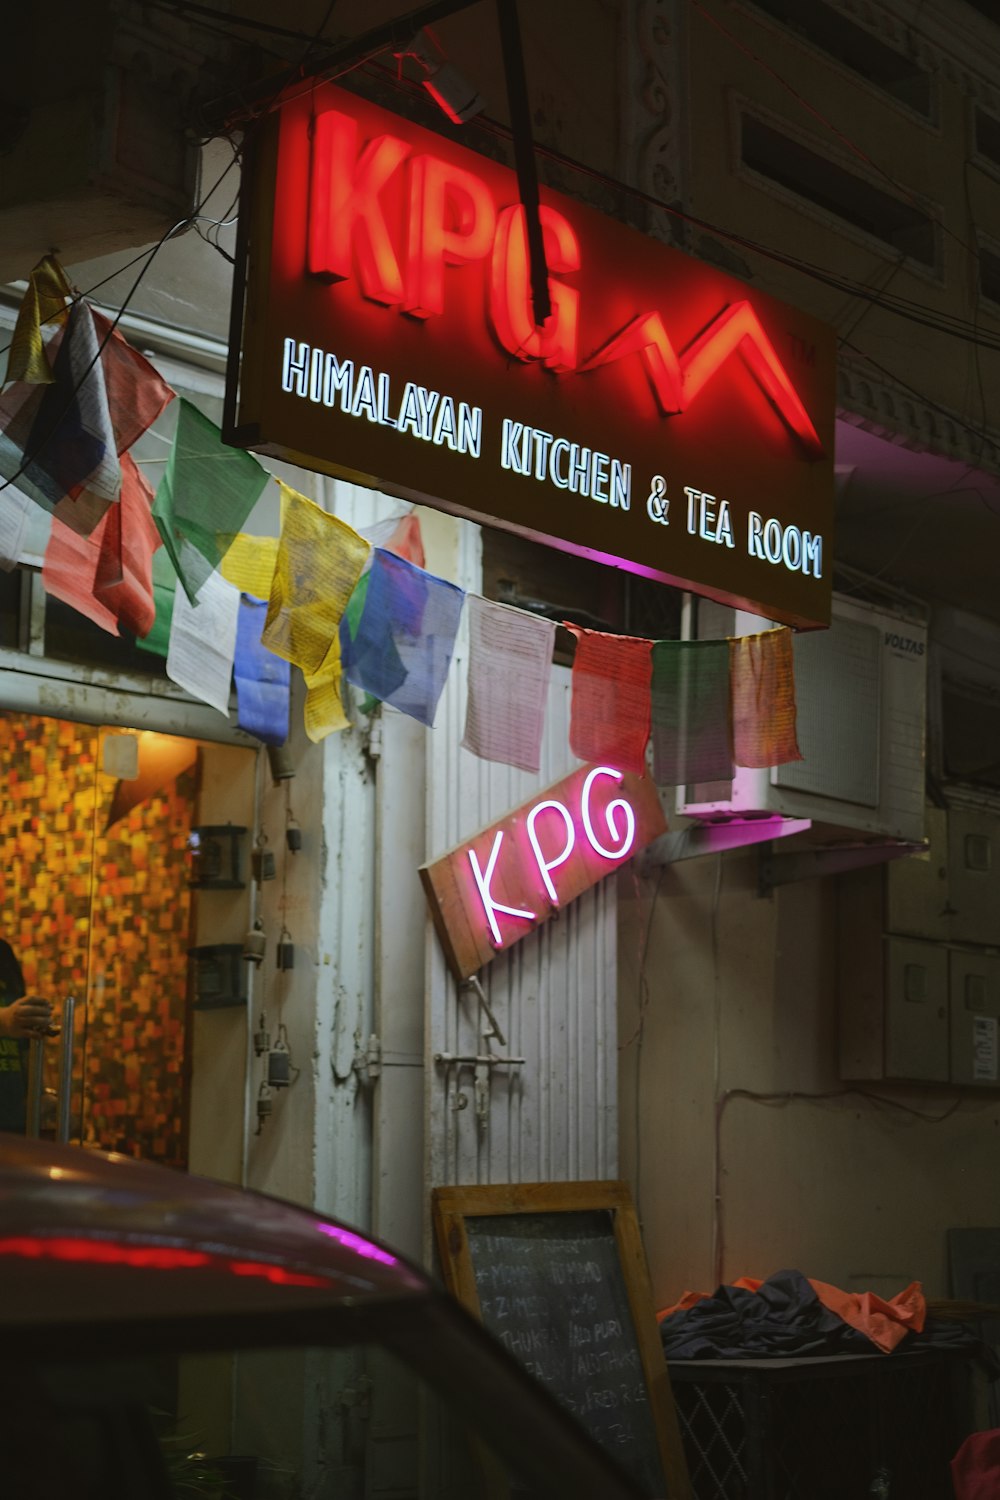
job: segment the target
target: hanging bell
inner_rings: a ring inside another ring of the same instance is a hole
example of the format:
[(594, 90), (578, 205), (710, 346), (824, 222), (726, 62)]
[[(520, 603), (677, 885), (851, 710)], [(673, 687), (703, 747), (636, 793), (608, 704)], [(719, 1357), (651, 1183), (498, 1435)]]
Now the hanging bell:
[(287, 745), (267, 745), (267, 753), (272, 779), (275, 784), (295, 777), (295, 771), (290, 750)]
[(286, 844), (289, 851), (293, 853), (298, 853), (302, 849), (303, 837), (301, 827), (293, 817), (289, 817), (286, 826)]
[(262, 1081), (256, 1102), (257, 1126), (258, 1135), (266, 1120), (273, 1113), (274, 1103), (270, 1088), (266, 1082)]
[(254, 923), (252, 928), (246, 933), (243, 941), (242, 956), (245, 961), (259, 965), (264, 959), (266, 948), (266, 937), (261, 919), (257, 918)]
[(263, 1012), (260, 1018), (259, 1027), (253, 1034), (253, 1043), (255, 1055), (259, 1057), (270, 1051), (271, 1042), (270, 1033), (267, 1027)]
[(254, 880), (258, 883), (274, 879), (276, 875), (276, 863), (274, 851), (266, 847), (266, 837), (261, 835), (256, 846), (251, 854), (251, 867)]
[(287, 931), (283, 929), (277, 948), (277, 967), (279, 971), (289, 971), (294, 969), (295, 961), (295, 951), (294, 946)]
[(278, 1031), (278, 1038), (268, 1055), (267, 1076), (267, 1084), (269, 1088), (280, 1089), (288, 1087), (291, 1081), (291, 1057), (287, 1042), (286, 1028), (281, 1024)]

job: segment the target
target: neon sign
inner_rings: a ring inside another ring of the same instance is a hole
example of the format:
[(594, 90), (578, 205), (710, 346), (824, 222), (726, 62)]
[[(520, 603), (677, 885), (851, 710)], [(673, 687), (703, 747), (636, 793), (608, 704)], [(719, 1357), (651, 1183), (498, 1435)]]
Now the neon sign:
[[(706, 329), (678, 357), (659, 313), (653, 310), (631, 320), (581, 366), (577, 358), (579, 293), (554, 276), (582, 268), (580, 243), (567, 218), (548, 206), (539, 210), (552, 282), (552, 313), (542, 328), (533, 323), (524, 210), (518, 203), (498, 211), (487, 185), (480, 175), (430, 153), (414, 154), (408, 142), (388, 133), (360, 144), (356, 119), (332, 108), (316, 118), (309, 191), (309, 272), (342, 281), (353, 276), (356, 250), (357, 279), (363, 296), (421, 318), (444, 312), (446, 267), (490, 258), (489, 320), (502, 348), (522, 361), (539, 359), (552, 371), (592, 370), (634, 354), (641, 356), (661, 412), (666, 416), (683, 413), (725, 363), (739, 354), (808, 454), (822, 455), (820, 437), (750, 302), (742, 300), (721, 310)], [(381, 197), (405, 166), (407, 221), (403, 259), (392, 242)]]
[(584, 767), (419, 872), (450, 965), (458, 978), (464, 979), (554, 915), (667, 828), (656, 790), (649, 780), (605, 766)]
[(227, 436), (233, 442), (521, 534), (805, 628), (829, 621), (835, 344), (833, 331), (799, 311), (569, 197), (542, 188), (540, 217), (553, 311), (542, 326), (534, 323), (525, 220), (513, 171), (331, 85), (322, 85), (264, 122), (246, 175), (253, 214), (244, 276), (235, 277), (243, 335), (228, 380)]

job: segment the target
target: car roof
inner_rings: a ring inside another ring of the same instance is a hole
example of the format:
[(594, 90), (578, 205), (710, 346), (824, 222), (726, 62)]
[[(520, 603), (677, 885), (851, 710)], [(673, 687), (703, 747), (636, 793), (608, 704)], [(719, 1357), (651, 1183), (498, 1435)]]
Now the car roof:
[(0, 1328), (217, 1315), (314, 1308), (327, 1310), (406, 1301), (436, 1295), (427, 1275), (360, 1231), (319, 1213), (255, 1192), (120, 1155), (0, 1134), (0, 1264), (5, 1296), (0, 1300)]

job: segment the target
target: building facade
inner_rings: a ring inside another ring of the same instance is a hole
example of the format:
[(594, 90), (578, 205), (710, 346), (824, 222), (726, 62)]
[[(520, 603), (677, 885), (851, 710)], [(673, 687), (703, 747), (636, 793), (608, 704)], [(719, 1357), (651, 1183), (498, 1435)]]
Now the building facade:
[[(77, 624), (42, 586), (47, 519), (40, 512), (2, 589), (3, 758), (25, 790), (9, 824), (5, 909), (22, 943), (85, 854), (88, 877), (63, 925), (36, 934), (28, 978), (81, 1002), (78, 1108), (84, 1139), (171, 1154), (192, 1169), (309, 1203), (373, 1231), (416, 1258), (432, 1261), (429, 1190), (439, 1184), (627, 1178), (638, 1206), (657, 1306), (719, 1282), (791, 1267), (848, 1289), (891, 1295), (915, 1279), (936, 1296), (948, 1294), (947, 1230), (995, 1223), (1000, 939), (993, 896), (1000, 787), (994, 752), (999, 616), (994, 536), (1000, 505), (1000, 424), (992, 400), (1000, 340), (1000, 33), (987, 5), (914, 6), (895, 0), (548, 0), (521, 14), (536, 163), (542, 182), (832, 326), (838, 338), (833, 628), (862, 631), (864, 703), (836, 654), (798, 656), (798, 693), (833, 741), (811, 786), (766, 777), (743, 801), (694, 787), (661, 792), (672, 833), (463, 986), (450, 975), (418, 882), (418, 868), (569, 772), (570, 665), (556, 662), (540, 776), (483, 763), (461, 748), (468, 642), (460, 639), (433, 731), (390, 709), (351, 710), (352, 727), (313, 745), (302, 727), (303, 682), (295, 675), (290, 738), (281, 765), (228, 719), (181, 693), (131, 645)], [(122, 313), (121, 329), (210, 420), (222, 421), (240, 151), (259, 109), (331, 47), (391, 18), (398, 6), (296, 4), (277, 27), (267, 6), (217, 7), (225, 20), (161, 0), (148, 7), (107, 5), (82, 39), (94, 66), (54, 80), (47, 123), (27, 93), (12, 111), (13, 182), (0, 206), (7, 328), (34, 262), (56, 250), (79, 289)], [(605, 630), (653, 638), (749, 634), (758, 624), (660, 585), (421, 507), (427, 569), (471, 591)], [(363, 97), (510, 166), (507, 103), (491, 8), (480, 2), (439, 19), (439, 44), (487, 99), (487, 117), (452, 128), (420, 88), (420, 68), (387, 45), (340, 81)], [(147, 828), (139, 815), (119, 848), (98, 824), (115, 784), (114, 740), (143, 732), (190, 741), (193, 751)], [(245, 828), (239, 889), (188, 888), (182, 858), (156, 873), (164, 903), (121, 867), (137, 848), (185, 826)], [(391, 495), (263, 458), (268, 470), (362, 532), (405, 508)], [(200, 961), (177, 965), (181, 949), (238, 949), (258, 919), (268, 943), (260, 966), (236, 961), (238, 1003), (189, 1007)], [(170, 409), (137, 451), (154, 485), (171, 440)], [(140, 1099), (169, 1039), (175, 1066), (145, 1124)], [(269, 486), (246, 530), (278, 535), (277, 486)], [(160, 904), (178, 916), (148, 981)], [(779, 352), (793, 372), (815, 356), (792, 337)], [(909, 711), (920, 731), (913, 771), (913, 732), (893, 742), (893, 723)], [(267, 1086), (274, 1053), (287, 1052), (289, 1086)], [(52, 967), (70, 929), (79, 939), (76, 966)], [(838, 779), (861, 766), (875, 788), (845, 793)], [(908, 776), (906, 819), (892, 812), (895, 774)], [(176, 226), (139, 279), (132, 260)], [(141, 979), (151, 985), (148, 1008), (122, 1009)], [(128, 901), (130, 914), (101, 928), (97, 914)], [(253, 101), (231, 129), (233, 97)], [(125, 1025), (130, 1061), (117, 1073)]]

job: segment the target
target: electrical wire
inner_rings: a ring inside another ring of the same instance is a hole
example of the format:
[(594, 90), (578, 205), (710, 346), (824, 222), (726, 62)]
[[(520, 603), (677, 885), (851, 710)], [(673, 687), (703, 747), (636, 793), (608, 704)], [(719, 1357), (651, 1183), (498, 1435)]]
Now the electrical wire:
[[(849, 339), (843, 337), (840, 341), (843, 346), (871, 365), (883, 378), (895, 384), (924, 403), (957, 427), (985, 444), (986, 434), (957, 416), (948, 409), (890, 371), (873, 357), (853, 344)], [(984, 506), (994, 514), (998, 513), (983, 499)]]
[[(584, 177), (648, 207), (660, 211), (691, 227), (713, 235), (819, 282), (853, 298), (862, 298), (885, 311), (894, 313), (920, 326), (1000, 352), (1000, 335), (985, 335), (969, 320), (948, 312), (937, 312), (915, 299), (872, 291), (870, 286), (690, 213), (643, 189), (592, 167), (574, 157), (535, 141), (535, 151), (539, 156), (576, 175)], [(395, 71), (367, 60), (362, 65), (370, 75), (413, 97), (422, 97), (420, 87), (396, 76)], [(500, 121), (481, 113), (474, 124), (500, 139), (511, 141), (511, 130)]]
[[(1000, 352), (1000, 336), (983, 332), (976, 321), (933, 310), (916, 300), (887, 293), (886, 286), (876, 289), (687, 212), (653, 194), (599, 171), (563, 152), (535, 143), (537, 154), (574, 173), (597, 182), (702, 231), (710, 233), (838, 291), (933, 332), (969, 343), (973, 348)], [(343, 69), (344, 74), (360, 66), (402, 91), (423, 97), (417, 85), (372, 60), (388, 48), (381, 47)], [(336, 0), (331, 0), (320, 27), (299, 59), (268, 102), (258, 108), (256, 119), (267, 113), (295, 75), (301, 69), (329, 21)], [(912, 386), (898, 380), (899, 384), (984, 444), (986, 435), (977, 427), (957, 417)], [(479, 116), (477, 123), (496, 136), (510, 140), (510, 128), (488, 116)], [(125, 302), (134, 295), (139, 280), (162, 245), (163, 240), (112, 275), (118, 275), (145, 255), (149, 260)], [(842, 336), (841, 342), (870, 363), (891, 381), (898, 379)], [(219, 246), (217, 237), (201, 236), (229, 260), (231, 256)], [(190, 222), (186, 219), (169, 231), (166, 239)], [(230, 138), (236, 162), (243, 155)], [(82, 295), (87, 295), (113, 277), (107, 277)], [(155, 4), (169, 5), (172, 0), (152, 0)], [(848, 331), (855, 332), (859, 318)], [(228, 222), (228, 212), (219, 225)]]
[[(76, 382), (56, 418), (49, 426), (31, 453), (25, 454), (15, 473), (0, 484), (0, 493), (15, 483), (35, 461), (54, 436), (91, 372), (99, 361), (157, 254), (164, 244), (179, 231), (196, 223), (200, 210), (211, 198), (231, 171), (241, 160), (241, 151), (233, 145), (233, 155), (208, 192), (203, 195), (192, 213), (172, 226), (152, 248), (138, 274), (111, 322), (93, 357)], [(319, 28), (309, 40), (305, 50), (272, 98), (272, 105), (294, 75), (305, 63), (312, 49), (320, 39), (334, 10), (336, 0), (328, 0), (328, 4)], [(226, 259), (232, 259), (220, 246), (214, 246)]]
[[(618, 1047), (619, 1052), (624, 1052), (635, 1043), (634, 1118), (634, 1182), (636, 1214), (641, 1225), (642, 1175), (641, 1170), (642, 1158), (641, 1103), (642, 1081), (642, 1052), (646, 1016), (650, 999), (646, 965), (653, 921), (662, 880), (666, 866), (660, 865), (650, 902), (644, 936), (639, 950), (637, 1003), (638, 1021), (631, 1037)], [(633, 868), (633, 878), (636, 901), (638, 906), (640, 893), (639, 878)]]
[(722, 1170), (721, 1132), (723, 1117), (730, 1102), (736, 1098), (770, 1107), (786, 1107), (790, 1104), (800, 1102), (820, 1103), (852, 1097), (861, 1098), (878, 1107), (911, 1117), (924, 1124), (939, 1125), (951, 1118), (966, 1101), (964, 1096), (958, 1095), (947, 1108), (935, 1115), (867, 1089), (848, 1087), (843, 1089), (813, 1092), (792, 1090), (770, 1093), (738, 1088), (727, 1090), (718, 1096), (716, 1105), (713, 1155), (716, 1168), (716, 1191), (713, 1230), (715, 1286), (724, 1284), (724, 1265), (725, 1245), (723, 1209), (721, 1192)]
[[(25, 454), (17, 470), (0, 484), (0, 493), (15, 483), (36, 460), (54, 436), (73, 404), (83, 385), (100, 359), (158, 252), (176, 233), (190, 224), (193, 214), (179, 221), (164, 233), (149, 254), (111, 322), (93, 357), (73, 386), (59, 412), (30, 454)], [(197, 206), (194, 213), (209, 200), (239, 160), (235, 154)]]
[[(227, 27), (235, 26), (310, 44), (309, 51), (318, 38), (307, 33), (228, 11), (223, 11), (189, 0), (147, 0), (148, 3), (163, 11), (171, 12), (179, 16), (201, 16), (221, 23), (223, 32), (232, 40), (232, 33), (225, 31)], [(324, 29), (329, 17), (329, 12), (320, 30)]]

